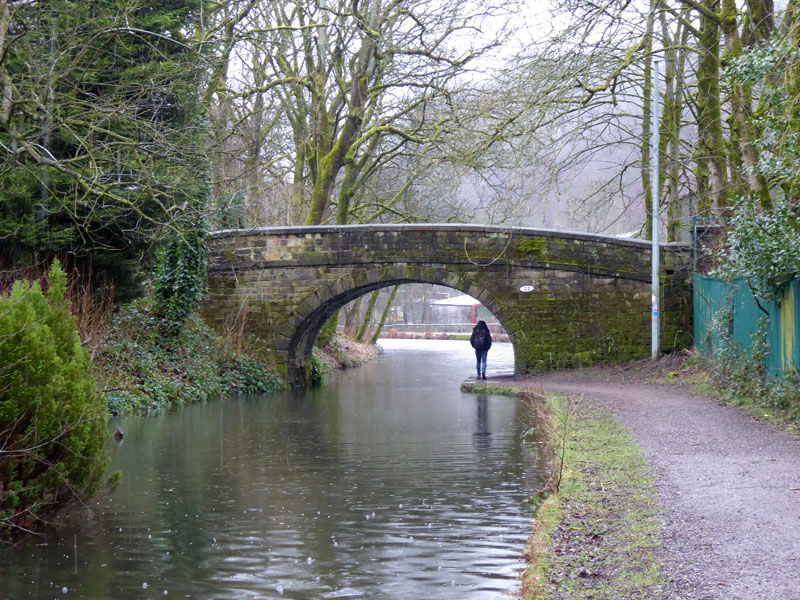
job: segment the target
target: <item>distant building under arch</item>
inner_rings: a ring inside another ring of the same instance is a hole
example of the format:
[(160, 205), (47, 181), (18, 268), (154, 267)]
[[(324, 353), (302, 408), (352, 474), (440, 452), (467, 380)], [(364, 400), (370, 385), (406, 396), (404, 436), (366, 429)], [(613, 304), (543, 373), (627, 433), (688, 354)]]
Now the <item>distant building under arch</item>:
[(431, 302), (430, 322), (436, 324), (469, 324), (474, 326), (478, 320), (483, 320), (488, 323), (498, 323), (497, 317), (477, 299), (467, 294), (462, 294), (456, 296)]

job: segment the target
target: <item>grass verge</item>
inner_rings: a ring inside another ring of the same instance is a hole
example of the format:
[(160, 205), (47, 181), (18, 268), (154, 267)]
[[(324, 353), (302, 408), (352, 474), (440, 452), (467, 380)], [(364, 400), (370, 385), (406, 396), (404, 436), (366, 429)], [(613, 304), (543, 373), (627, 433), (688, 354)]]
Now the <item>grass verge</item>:
[(518, 397), (526, 397), (529, 392), (525, 387), (519, 386), (502, 386), (490, 383), (478, 383), (477, 380), (468, 380), (461, 383), (460, 390), (465, 393), (480, 394), (488, 394)]
[(553, 492), (547, 495), (538, 508), (535, 525), (526, 553), (527, 566), (519, 594), (524, 600), (597, 599), (654, 599), (667, 597), (667, 582), (661, 567), (659, 505), (650, 477), (650, 471), (637, 444), (612, 415), (589, 399), (552, 396), (536, 400), (530, 393), (531, 401), (546, 402), (546, 408), (552, 412), (555, 429), (553, 439), (554, 468), (558, 468), (563, 455), (563, 473), (551, 485)]

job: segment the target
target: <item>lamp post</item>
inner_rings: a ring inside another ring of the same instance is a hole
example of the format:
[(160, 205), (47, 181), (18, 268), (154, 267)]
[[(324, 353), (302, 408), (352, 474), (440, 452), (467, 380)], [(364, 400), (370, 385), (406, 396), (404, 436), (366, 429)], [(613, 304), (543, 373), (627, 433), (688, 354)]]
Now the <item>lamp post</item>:
[(653, 68), (652, 138), (651, 151), (653, 169), (652, 182), (652, 251), (651, 316), (651, 351), (653, 360), (659, 358), (660, 342), (660, 322), (659, 309), (660, 287), (659, 222), (659, 138), (659, 61), (653, 61)]

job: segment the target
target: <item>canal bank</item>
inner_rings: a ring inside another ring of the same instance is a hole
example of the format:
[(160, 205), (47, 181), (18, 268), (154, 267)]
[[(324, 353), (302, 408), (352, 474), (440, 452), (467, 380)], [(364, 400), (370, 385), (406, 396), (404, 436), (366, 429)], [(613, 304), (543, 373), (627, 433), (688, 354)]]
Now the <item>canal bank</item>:
[[(98, 388), (104, 396), (110, 415), (148, 414), (239, 393), (253, 394), (278, 392), (287, 386), (274, 367), (270, 352), (257, 340), (232, 333), (224, 337), (195, 315), (189, 318), (177, 337), (165, 339), (159, 334), (157, 318), (150, 300), (140, 299), (129, 303), (115, 311), (89, 347)], [(373, 345), (359, 343), (344, 336), (333, 335), (323, 347), (314, 348), (314, 360), (319, 381), (331, 373), (364, 364), (378, 355), (378, 349)]]
[[(591, 406), (613, 416), (616, 426), (629, 434), (652, 474), (642, 493), (654, 490), (653, 507), (659, 542), (641, 554), (597, 554), (585, 548), (602, 542), (613, 529), (593, 512), (560, 501), (547, 501), (540, 510), (534, 542), (539, 570), (530, 573), (543, 587), (531, 598), (638, 598), (680, 600), (766, 600), (798, 598), (800, 554), (796, 541), (800, 536), (800, 517), (797, 511), (800, 482), (800, 440), (738, 408), (721, 405), (717, 397), (696, 393), (688, 382), (690, 373), (681, 370), (680, 357), (667, 357), (657, 362), (645, 361), (625, 365), (548, 374), (515, 381), (497, 381), (508, 387), (526, 386), (541, 394), (583, 398)], [(594, 483), (589, 486), (598, 506), (617, 501), (618, 494), (593, 464), (613, 453), (603, 430), (589, 418), (586, 434), (574, 431), (566, 438), (585, 438), (590, 458), (573, 460), (572, 471)], [(642, 561), (644, 556), (662, 576), (666, 585), (614, 594), (608, 587), (607, 570)], [(634, 523), (638, 529), (653, 518)], [(565, 569), (563, 559), (574, 565)], [(549, 555), (562, 562), (549, 562)], [(586, 540), (587, 531), (596, 537)], [(590, 567), (598, 562), (603, 568)]]
[(669, 598), (667, 578), (663, 565), (658, 499), (650, 468), (635, 440), (606, 407), (586, 395), (551, 393), (536, 384), (536, 378), (503, 374), (484, 380), (468, 380), (462, 384), (462, 391), (474, 393), (501, 393), (521, 398), (528, 404), (531, 420), (528, 438), (548, 459), (550, 469), (546, 484), (530, 499), (535, 512), (533, 529), (525, 551), (526, 567), (522, 576), (520, 596), (523, 600), (544, 600), (592, 598)]
[(551, 412), (554, 461), (550, 489), (540, 493), (533, 530), (525, 555), (527, 567), (523, 576), (520, 595), (525, 600), (537, 600), (595, 598), (664, 598), (667, 585), (662, 563), (657, 499), (649, 467), (643, 458), (641, 450), (628, 433), (605, 408), (585, 396), (567, 396), (548, 394), (537, 398)]

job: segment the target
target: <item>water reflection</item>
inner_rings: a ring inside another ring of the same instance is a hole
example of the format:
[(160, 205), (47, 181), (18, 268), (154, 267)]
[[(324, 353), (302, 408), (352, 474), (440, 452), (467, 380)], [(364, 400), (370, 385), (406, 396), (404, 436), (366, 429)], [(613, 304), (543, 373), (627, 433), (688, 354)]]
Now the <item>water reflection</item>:
[(476, 430), (474, 434), (476, 447), (481, 451), (485, 451), (489, 449), (490, 443), (489, 436), (491, 435), (489, 426), (488, 413), (489, 408), (487, 395), (479, 393), (476, 397), (477, 416), (476, 423)]
[[(509, 398), (462, 395), (457, 385), (473, 371), (474, 354), (464, 342), (386, 340), (386, 353), (372, 364), (343, 374), (332, 384), (303, 393), (293, 392), (271, 397), (241, 397), (194, 407), (154, 418), (127, 419), (111, 424), (125, 430), (124, 444), (110, 444), (114, 467), (124, 471), (120, 489), (100, 503), (80, 527), (60, 533), (59, 537), (2, 556), (0, 598), (156, 598), (164, 595), (197, 598), (496, 598), (513, 593), (531, 520), (525, 500), (534, 486), (530, 455), (519, 446), (525, 416), (520, 402)], [(509, 345), (494, 345), (489, 369), (510, 369), (514, 359)]]

